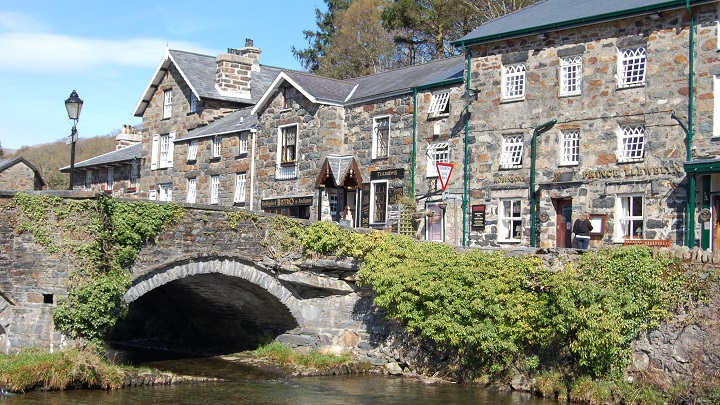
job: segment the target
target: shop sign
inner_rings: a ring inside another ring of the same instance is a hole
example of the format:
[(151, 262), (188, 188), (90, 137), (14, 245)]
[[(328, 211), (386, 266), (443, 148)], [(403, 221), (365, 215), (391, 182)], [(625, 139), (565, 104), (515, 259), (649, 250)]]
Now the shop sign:
[(307, 196), (303, 197), (287, 197), (271, 199), (261, 200), (261, 209), (276, 208), (296, 206), (307, 206), (313, 204), (313, 196)]
[(368, 228), (369, 226), (370, 199), (370, 184), (365, 183), (362, 185), (361, 202), (361, 227)]
[(514, 174), (510, 175), (505, 175), (497, 176), (493, 178), (493, 182), (496, 184), (517, 183), (524, 183), (526, 179), (527, 178), (523, 175)]
[(599, 168), (586, 170), (582, 172), (582, 178), (588, 180), (623, 178), (638, 177), (643, 176), (648, 177), (670, 175), (676, 175), (680, 176), (684, 175), (683, 166), (678, 162), (669, 162), (661, 165), (649, 166), (632, 166), (617, 168)]
[(404, 179), (404, 168), (396, 168), (394, 169), (390, 169), (371, 171), (370, 174), (370, 180), (393, 179)]
[(471, 208), (471, 231), (485, 231), (485, 223), (486, 205), (473, 205)]

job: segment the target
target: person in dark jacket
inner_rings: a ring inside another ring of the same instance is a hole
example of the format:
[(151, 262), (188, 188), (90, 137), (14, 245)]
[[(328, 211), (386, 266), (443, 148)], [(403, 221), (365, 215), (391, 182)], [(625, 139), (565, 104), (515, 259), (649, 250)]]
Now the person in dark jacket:
[(591, 223), (589, 219), (589, 215), (586, 211), (580, 215), (580, 217), (574, 222), (572, 231), (575, 235), (576, 240), (577, 248), (581, 250), (585, 250), (588, 248), (590, 239), (590, 233), (593, 228)]

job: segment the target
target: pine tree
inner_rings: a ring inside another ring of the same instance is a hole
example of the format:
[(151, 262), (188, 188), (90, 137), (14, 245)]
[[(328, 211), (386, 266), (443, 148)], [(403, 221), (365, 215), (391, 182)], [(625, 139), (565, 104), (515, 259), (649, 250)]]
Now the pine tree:
[(316, 24), (319, 30), (315, 31), (307, 30), (303, 31), (305, 38), (310, 44), (308, 48), (300, 50), (292, 46), (292, 53), (301, 63), (304, 68), (312, 72), (317, 72), (320, 65), (319, 61), (326, 53), (328, 47), (337, 29), (336, 18), (338, 13), (347, 9), (353, 0), (324, 0), (328, 7), (328, 11), (324, 13), (317, 8), (315, 9), (316, 15)]

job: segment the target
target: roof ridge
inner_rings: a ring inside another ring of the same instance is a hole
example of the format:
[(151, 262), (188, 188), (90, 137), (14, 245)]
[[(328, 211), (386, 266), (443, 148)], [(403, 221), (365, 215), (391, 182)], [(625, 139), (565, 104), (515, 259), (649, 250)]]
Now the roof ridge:
[(412, 65), (390, 70), (368, 75), (359, 76), (354, 79), (366, 78), (383, 74), (400, 71), (408, 69), (415, 68), (428, 65), (447, 61), (451, 59), (459, 58), (463, 58), (463, 55), (454, 55), (449, 57), (438, 59), (433, 60), (422, 63)]

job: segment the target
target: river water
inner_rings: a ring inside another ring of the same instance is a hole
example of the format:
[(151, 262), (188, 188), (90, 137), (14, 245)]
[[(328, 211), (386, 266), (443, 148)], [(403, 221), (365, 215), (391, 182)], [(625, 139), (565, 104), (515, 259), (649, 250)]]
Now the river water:
[(425, 404), (532, 405), (549, 405), (557, 402), (537, 398), (525, 393), (500, 392), (475, 386), (456, 384), (426, 384), (416, 379), (384, 377), (377, 375), (364, 375), (321, 377), (284, 377), (279, 373), (217, 358), (199, 358), (193, 359), (165, 360), (150, 362), (143, 365), (182, 374), (223, 378), (228, 382), (196, 384), (182, 384), (171, 386), (135, 387), (115, 391), (77, 390), (58, 392), (38, 392), (9, 396), (0, 396), (0, 405), (21, 404), (41, 404), (45, 405), (64, 404), (108, 405), (122, 404), (256, 404), (279, 405), (344, 405), (367, 404), (419, 405)]

